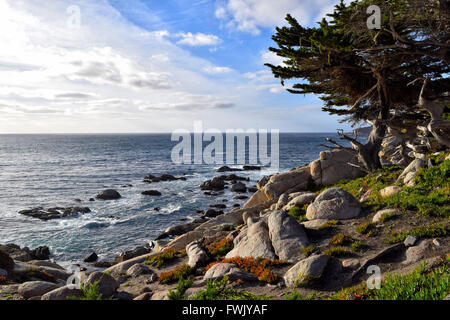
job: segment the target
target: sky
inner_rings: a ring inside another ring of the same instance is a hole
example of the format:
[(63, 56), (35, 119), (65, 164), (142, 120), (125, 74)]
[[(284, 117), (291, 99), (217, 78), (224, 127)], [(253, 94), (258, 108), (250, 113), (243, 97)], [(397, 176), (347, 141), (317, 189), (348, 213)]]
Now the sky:
[(282, 64), (282, 60), (267, 49), (275, 45), (271, 39), (276, 26), (283, 26), (285, 14), (290, 13), (304, 25), (313, 25), (333, 9), (339, 0), (55, 0), (43, 4), (42, 0), (0, 0), (0, 122), (0, 133), (128, 133), (171, 132), (178, 129), (193, 130), (193, 121), (202, 121), (204, 129), (278, 129), (282, 132), (333, 132), (338, 128), (347, 129), (347, 125), (338, 123), (338, 119), (321, 111), (322, 102), (315, 96), (294, 95), (287, 92), (273, 76), (264, 63)]

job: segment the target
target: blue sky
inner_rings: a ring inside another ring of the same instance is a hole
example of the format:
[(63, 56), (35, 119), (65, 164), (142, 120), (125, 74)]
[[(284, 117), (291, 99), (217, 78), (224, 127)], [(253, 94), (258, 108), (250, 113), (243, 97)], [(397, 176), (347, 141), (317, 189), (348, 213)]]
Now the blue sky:
[(0, 42), (8, 44), (0, 53), (0, 113), (0, 133), (55, 133), (134, 132), (169, 132), (176, 129), (192, 129), (193, 121), (203, 121), (205, 129), (279, 129), (283, 132), (329, 132), (348, 127), (321, 111), (321, 101), (313, 96), (300, 96), (287, 93), (264, 65), (265, 62), (282, 63), (279, 58), (268, 52), (275, 26), (284, 24), (285, 13), (291, 13), (303, 24), (312, 25), (333, 8), (337, 0), (184, 0), (171, 1), (149, 0), (85, 0), (71, 1), (55, 0), (52, 7), (43, 7), (38, 0), (7, 0), (0, 4), (0, 26), (4, 31), (0, 36)]

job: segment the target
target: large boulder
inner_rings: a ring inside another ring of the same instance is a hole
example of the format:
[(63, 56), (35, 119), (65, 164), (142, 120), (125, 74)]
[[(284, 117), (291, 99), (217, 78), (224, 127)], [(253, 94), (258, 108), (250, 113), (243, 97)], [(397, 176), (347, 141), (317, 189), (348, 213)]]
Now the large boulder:
[(115, 190), (111, 189), (107, 189), (99, 193), (96, 197), (97, 199), (106, 200), (115, 200), (121, 198), (121, 197), (120, 193)]
[(58, 288), (60, 287), (57, 284), (48, 282), (40, 281), (29, 281), (31, 282), (26, 282), (20, 285), (18, 289), (18, 292), (23, 298), (28, 299), (32, 297), (41, 296), (49, 292)]
[(97, 282), (99, 287), (97, 292), (102, 295), (103, 298), (107, 298), (113, 296), (116, 291), (119, 287), (119, 283), (111, 276), (108, 274), (100, 272), (92, 272), (89, 276), (84, 282), (84, 286), (88, 288)]
[(410, 247), (406, 250), (406, 260), (403, 262), (407, 264), (410, 263), (414, 263), (419, 261), (425, 258), (427, 254), (428, 253), (433, 249), (433, 245), (432, 240), (428, 239), (427, 239), (420, 241), (418, 245)]
[(284, 277), (285, 282), (286, 286), (291, 287), (297, 287), (302, 285), (306, 285), (310, 282), (321, 277), (328, 262), (329, 256), (322, 254), (320, 255), (315, 255), (300, 261), (287, 271)]
[(186, 251), (189, 259), (188, 261), (188, 265), (193, 268), (195, 268), (203, 266), (208, 262), (209, 258), (208, 254), (206, 252), (201, 246), (199, 241), (195, 241), (186, 246)]
[(350, 165), (349, 163), (357, 164), (358, 162), (357, 158), (355, 154), (346, 150), (334, 150), (329, 150), (320, 153), (320, 158), (317, 160), (311, 163), (310, 168), (312, 178), (317, 185), (331, 186), (342, 180), (354, 179), (363, 176), (364, 172), (354, 166)]
[(84, 296), (82, 290), (78, 289), (71, 289), (66, 286), (59, 288), (51, 291), (43, 295), (42, 294), (41, 300), (56, 301), (62, 301), (67, 300), (72, 297), (77, 297), (79, 298)]
[[(245, 233), (242, 230), (242, 236), (235, 239), (235, 247), (226, 256), (226, 258), (241, 257), (268, 258), (273, 259), (277, 258), (274, 252), (271, 242), (268, 228), (267, 224), (263, 221), (259, 221), (250, 225)], [(241, 240), (238, 243), (236, 240), (237, 239)]]
[(283, 211), (275, 211), (270, 214), (268, 220), (269, 234), (275, 253), (281, 260), (285, 260), (295, 262), (303, 258), (302, 248), (308, 246), (309, 242), (306, 234), (302, 226), (292, 217)]
[(308, 220), (323, 219), (331, 219), (342, 220), (355, 218), (360, 214), (361, 208), (359, 201), (346, 191), (340, 188), (333, 188), (326, 190), (319, 195), (312, 204), (308, 206), (306, 216)]

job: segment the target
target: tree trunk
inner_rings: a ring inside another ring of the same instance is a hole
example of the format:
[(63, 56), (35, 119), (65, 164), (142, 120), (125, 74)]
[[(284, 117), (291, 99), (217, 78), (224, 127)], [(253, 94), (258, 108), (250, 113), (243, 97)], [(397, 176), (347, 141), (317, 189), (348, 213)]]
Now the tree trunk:
[(380, 121), (376, 121), (372, 124), (372, 128), (367, 141), (366, 144), (360, 146), (356, 148), (358, 155), (358, 159), (368, 172), (373, 172), (383, 167), (380, 160), (379, 153), (381, 149), (381, 145), (386, 133), (386, 124)]

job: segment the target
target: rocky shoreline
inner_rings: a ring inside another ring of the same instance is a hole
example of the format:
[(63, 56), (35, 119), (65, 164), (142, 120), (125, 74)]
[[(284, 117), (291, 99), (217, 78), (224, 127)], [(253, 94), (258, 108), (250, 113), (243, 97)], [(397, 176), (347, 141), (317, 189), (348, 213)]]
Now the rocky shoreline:
[[(227, 278), (229, 287), (236, 292), (248, 292), (253, 295), (281, 299), (294, 289), (306, 295), (312, 293), (328, 297), (343, 288), (359, 284), (367, 277), (367, 267), (374, 264), (389, 272), (402, 273), (409, 272), (426, 261), (430, 270), (439, 266), (447, 266), (450, 241), (448, 234), (450, 226), (448, 217), (424, 216), (388, 201), (401, 194), (403, 189), (414, 188), (416, 178), (424, 169), (440, 167), (449, 163), (449, 156), (439, 157), (439, 161), (413, 159), (405, 168), (382, 172), (372, 178), (348, 163), (355, 163), (354, 155), (344, 150), (322, 151), (320, 158), (307, 165), (261, 179), (255, 186), (247, 186), (248, 180), (233, 173), (218, 176), (202, 183), (200, 190), (214, 196), (227, 188), (236, 194), (235, 199), (250, 199), (241, 207), (217, 202), (207, 209), (198, 209), (199, 218), (168, 228), (152, 242), (125, 252), (110, 261), (100, 261), (95, 251), (80, 259), (78, 270), (66, 270), (51, 259), (48, 248), (42, 247), (32, 250), (12, 245), (0, 245), (0, 299), (64, 300), (70, 297), (84, 298), (87, 292), (67, 285), (75, 271), (84, 289), (96, 285), (101, 297), (128, 300), (156, 300), (173, 298), (179, 276), (192, 281), (183, 292), (177, 292), (185, 298), (196, 298), (205, 290), (209, 281)], [(23, 215), (44, 220), (55, 219), (91, 212), (88, 207), (37, 209), (20, 211)], [(97, 195), (97, 200), (110, 201), (120, 198), (120, 194), (115, 190), (105, 190)], [(147, 183), (184, 179), (165, 174), (159, 177), (149, 175), (143, 180)], [(221, 167), (219, 173), (262, 169), (258, 167), (232, 168)], [(147, 190), (146, 196), (160, 196), (159, 190)], [(359, 182), (358, 189), (353, 190), (353, 184), (342, 181)], [(428, 225), (429, 229), (418, 231), (422, 225)]]

